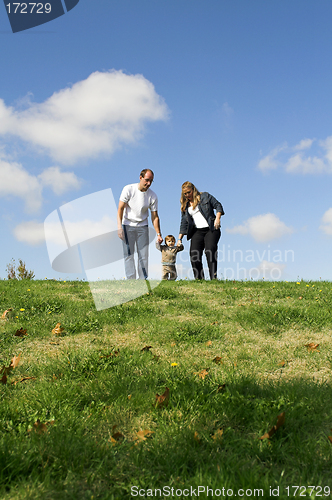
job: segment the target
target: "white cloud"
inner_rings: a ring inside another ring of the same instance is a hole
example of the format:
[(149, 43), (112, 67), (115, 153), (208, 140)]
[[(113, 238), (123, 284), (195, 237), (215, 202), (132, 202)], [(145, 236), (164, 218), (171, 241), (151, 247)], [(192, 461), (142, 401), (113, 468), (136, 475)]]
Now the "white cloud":
[(51, 186), (55, 194), (59, 195), (71, 189), (79, 189), (81, 186), (81, 181), (73, 172), (61, 172), (58, 167), (51, 167), (45, 170), (38, 176), (31, 175), (21, 164), (4, 160), (0, 158), (0, 197), (16, 197), (22, 199), (25, 204), (25, 210), (29, 213), (33, 213), (38, 212), (41, 207), (43, 199), (42, 196), (42, 189), (46, 186)]
[(328, 169), (326, 163), (323, 159), (316, 157), (306, 157), (302, 154), (297, 154), (291, 157), (290, 157), (285, 166), (285, 171), (289, 173), (312, 174), (323, 173), (328, 172)]
[(0, 196), (13, 196), (18, 197), (24, 200), (27, 211), (31, 213), (39, 210), (42, 202), (42, 188), (37, 178), (31, 175), (23, 168), (21, 164), (5, 161), (0, 159)]
[[(108, 232), (117, 230), (116, 218), (112, 219), (105, 215), (101, 220), (97, 221), (86, 219), (75, 223), (73, 222), (65, 221), (65, 227), (66, 231), (70, 236), (70, 241), (71, 245), (81, 242)], [(34, 221), (23, 222), (15, 227), (13, 231), (14, 235), (18, 241), (24, 242), (31, 245), (37, 245), (45, 242), (45, 223), (41, 223), (33, 220)], [(48, 243), (58, 244), (63, 241), (64, 237), (63, 226), (57, 222), (53, 223), (47, 222)]]
[[(291, 174), (332, 174), (332, 135), (324, 140), (317, 141), (316, 139), (303, 139), (296, 145), (292, 147), (282, 146), (276, 148), (258, 162), (258, 169), (264, 172), (274, 169), (280, 168)], [(316, 154), (309, 154), (311, 149)]]
[[(76, 222), (69, 221), (64, 218), (64, 223), (65, 227), (71, 246), (91, 238), (97, 237), (106, 233), (110, 232), (117, 231), (117, 222), (116, 217), (112, 218), (107, 215), (105, 215), (99, 220), (84, 219)], [(57, 233), (55, 231), (55, 239)], [(54, 241), (56, 244), (56, 238)]]
[(61, 195), (69, 190), (76, 189), (80, 189), (82, 182), (73, 172), (61, 172), (59, 167), (50, 167), (44, 170), (38, 177), (40, 179), (42, 186), (50, 186), (56, 195)]
[(230, 229), (226, 227), (226, 232), (233, 234), (250, 235), (256, 242), (266, 242), (283, 237), (284, 236), (293, 232), (292, 228), (286, 226), (275, 214), (269, 213), (262, 215), (254, 216), (243, 222), (243, 224)]
[(162, 98), (156, 93), (153, 85), (141, 75), (127, 75), (120, 71), (111, 71), (107, 72), (94, 72), (85, 80), (78, 82), (67, 88), (56, 92), (43, 103), (27, 103), (27, 109), (21, 110), (6, 106), (4, 101), (0, 99), (0, 134), (15, 136), (44, 152), (57, 161), (66, 164), (72, 164), (82, 159), (94, 158), (102, 154), (110, 154), (122, 144), (132, 143), (139, 139), (144, 129), (145, 123), (150, 121), (165, 120), (168, 116), (168, 109)]
[(44, 229), (44, 224), (36, 221), (27, 221), (29, 222), (24, 222), (16, 226), (13, 231), (15, 237), (18, 241), (26, 243), (33, 246), (38, 245), (45, 242)]
[(263, 260), (256, 268), (261, 276), (267, 279), (277, 280), (281, 278), (282, 273), (286, 266), (286, 264), (277, 263), (265, 260)]
[[(66, 231), (70, 236), (70, 244), (74, 245), (79, 242), (84, 241), (102, 234), (117, 230), (116, 218), (112, 219), (108, 216), (104, 216), (101, 220), (97, 221), (87, 219), (77, 222), (73, 222), (65, 221), (65, 227)], [(23, 222), (15, 227), (13, 231), (15, 237), (18, 241), (26, 243), (30, 245), (37, 245), (45, 242), (45, 224), (32, 220), (34, 221)], [(58, 244), (63, 241), (64, 236), (62, 224), (47, 222), (47, 227), (48, 243)]]
[(287, 148), (287, 145), (284, 144), (284, 145), (276, 147), (266, 156), (260, 160), (258, 164), (258, 168), (263, 172), (267, 172), (268, 171), (277, 169), (279, 166), (279, 162), (277, 159), (278, 154), (282, 151)]
[(322, 222), (323, 224), (318, 228), (321, 230), (326, 234), (330, 236), (332, 236), (332, 208), (329, 208), (324, 214), (322, 218)]
[(300, 143), (295, 146), (294, 145), (294, 150), (302, 150), (309, 149), (312, 145), (314, 141), (314, 139), (304, 139), (300, 141)]

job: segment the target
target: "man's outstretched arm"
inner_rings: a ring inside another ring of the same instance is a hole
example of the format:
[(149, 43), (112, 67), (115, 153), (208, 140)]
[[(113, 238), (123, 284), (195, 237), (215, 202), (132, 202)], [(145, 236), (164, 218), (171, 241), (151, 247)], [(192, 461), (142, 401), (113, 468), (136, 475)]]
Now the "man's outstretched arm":
[(117, 216), (118, 234), (119, 238), (123, 240), (124, 240), (124, 234), (122, 226), (122, 222), (124, 209), (126, 205), (126, 203), (121, 201), (119, 201)]
[(157, 211), (151, 211), (151, 217), (154, 228), (157, 234), (157, 241), (158, 243), (162, 243), (163, 239), (161, 235), (160, 224), (159, 216)]

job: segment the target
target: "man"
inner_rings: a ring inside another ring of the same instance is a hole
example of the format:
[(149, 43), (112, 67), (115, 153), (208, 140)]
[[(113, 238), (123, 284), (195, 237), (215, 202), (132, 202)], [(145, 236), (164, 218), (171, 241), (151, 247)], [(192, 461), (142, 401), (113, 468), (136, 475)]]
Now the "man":
[(154, 178), (153, 170), (145, 169), (140, 174), (139, 183), (131, 184), (124, 187), (120, 196), (117, 218), (118, 224), (118, 236), (123, 242), (123, 246), (125, 265), (125, 270), (127, 279), (136, 279), (136, 272), (134, 256), (135, 246), (138, 254), (138, 275), (139, 279), (147, 279), (148, 275), (148, 248), (149, 244), (148, 223), (149, 210), (150, 208), (152, 222), (157, 234), (157, 239), (158, 243), (162, 243), (163, 239), (161, 235), (159, 218), (157, 210), (158, 208), (158, 200), (157, 196), (150, 188)]

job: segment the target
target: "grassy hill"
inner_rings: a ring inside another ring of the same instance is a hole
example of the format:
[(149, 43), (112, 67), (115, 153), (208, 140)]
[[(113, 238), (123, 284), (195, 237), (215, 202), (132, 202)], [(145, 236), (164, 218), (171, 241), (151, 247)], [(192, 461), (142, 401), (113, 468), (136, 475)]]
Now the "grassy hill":
[(206, 282), (192, 281), (162, 282), (152, 293), (116, 307), (96, 312), (87, 282), (11, 281), (0, 281), (0, 315), (9, 310), (0, 321), (0, 441), (0, 497), (6, 500), (35, 499), (122, 499), (138, 497), (174, 498), (230, 498), (235, 496), (285, 499), (291, 497), (330, 498), (332, 486), (332, 399), (331, 395), (332, 331), (332, 284), (328, 282), (240, 282), (226, 281)]

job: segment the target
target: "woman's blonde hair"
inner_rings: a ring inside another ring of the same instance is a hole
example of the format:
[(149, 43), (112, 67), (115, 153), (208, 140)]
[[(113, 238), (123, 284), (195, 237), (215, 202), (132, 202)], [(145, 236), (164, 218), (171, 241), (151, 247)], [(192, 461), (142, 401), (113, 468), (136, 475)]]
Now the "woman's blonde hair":
[(195, 185), (188, 181), (187, 181), (182, 184), (182, 189), (180, 201), (181, 205), (181, 211), (184, 212), (186, 208), (188, 200), (187, 199), (183, 193), (184, 191), (185, 190), (189, 189), (193, 191), (193, 208), (195, 209), (197, 205), (200, 201), (200, 193), (195, 186)]

